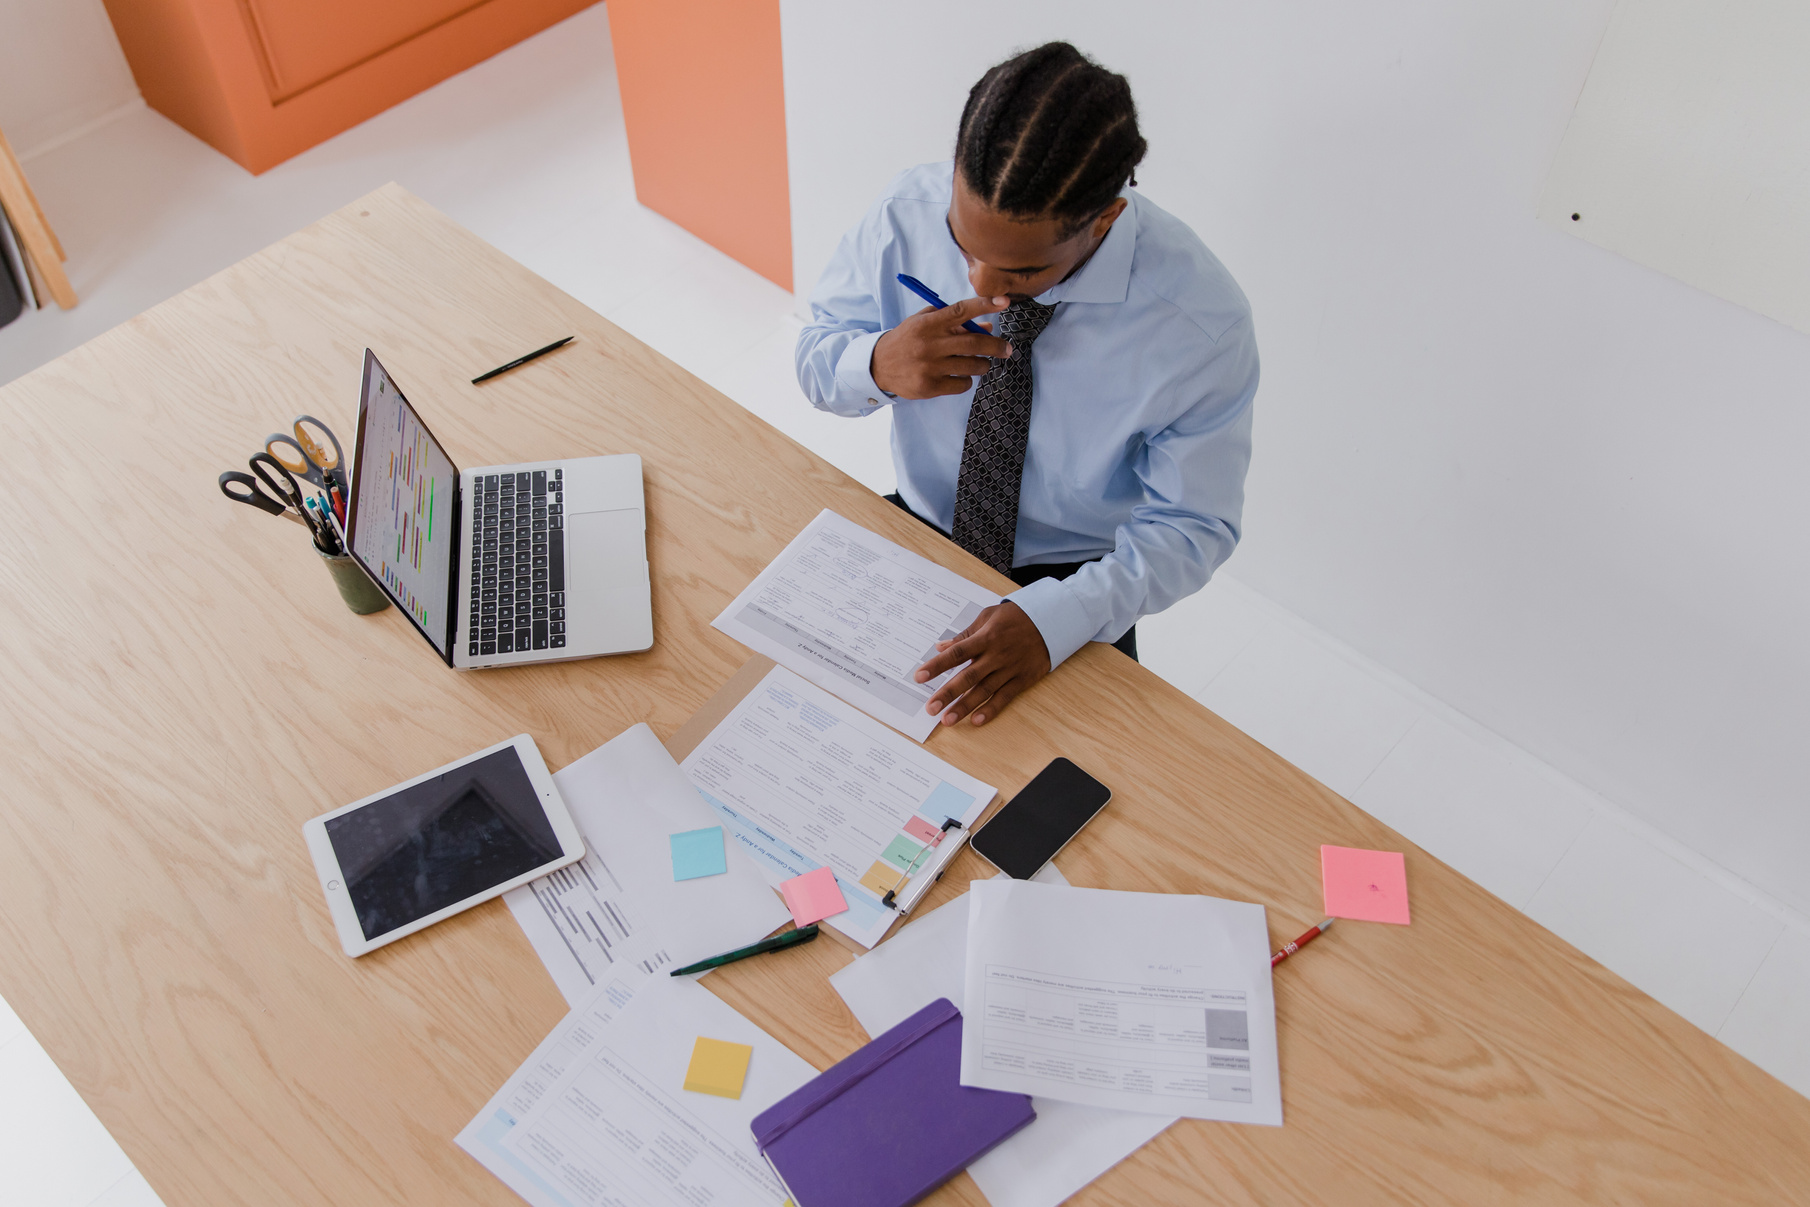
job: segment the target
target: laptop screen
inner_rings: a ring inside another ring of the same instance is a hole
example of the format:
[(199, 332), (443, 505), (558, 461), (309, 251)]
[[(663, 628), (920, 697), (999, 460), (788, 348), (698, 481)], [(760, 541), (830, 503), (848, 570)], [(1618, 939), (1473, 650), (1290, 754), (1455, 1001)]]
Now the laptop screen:
[(366, 351), (347, 538), (354, 556), (448, 661), (453, 587), (457, 470), (370, 350)]

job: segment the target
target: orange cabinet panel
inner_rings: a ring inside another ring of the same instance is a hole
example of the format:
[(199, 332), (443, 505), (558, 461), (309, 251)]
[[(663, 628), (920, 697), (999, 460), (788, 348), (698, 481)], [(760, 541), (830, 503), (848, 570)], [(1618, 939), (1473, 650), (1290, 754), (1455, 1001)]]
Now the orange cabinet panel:
[(394, 48), (425, 31), (478, 6), (483, 0), (329, 0), (245, 0), (245, 10), (258, 39), (258, 49), (266, 64), (273, 100), (281, 101), (317, 85), (347, 69)]
[(104, 0), (141, 91), (149, 105), (253, 172), (261, 172), (586, 7), (595, 0)]
[(638, 200), (785, 288), (793, 288), (779, 0), (609, 0), (608, 15)]

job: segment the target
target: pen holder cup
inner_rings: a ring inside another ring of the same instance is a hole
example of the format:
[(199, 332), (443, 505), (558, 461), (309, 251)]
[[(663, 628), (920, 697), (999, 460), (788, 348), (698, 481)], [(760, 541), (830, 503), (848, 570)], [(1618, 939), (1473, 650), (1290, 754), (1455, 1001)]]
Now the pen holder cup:
[(379, 612), (390, 606), (387, 597), (349, 554), (329, 555), (317, 550), (333, 579), (345, 604), (353, 613), (361, 615)]

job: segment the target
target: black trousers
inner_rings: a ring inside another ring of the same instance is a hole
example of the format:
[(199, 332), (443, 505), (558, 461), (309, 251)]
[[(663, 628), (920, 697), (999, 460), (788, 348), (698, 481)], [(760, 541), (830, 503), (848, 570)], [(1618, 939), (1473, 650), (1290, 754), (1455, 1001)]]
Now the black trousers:
[[(1066, 579), (1088, 562), (1029, 565), (1013, 568), (1009, 576), (1021, 587), (1045, 578)], [(1135, 624), (1120, 639), (1113, 643), (1114, 647), (1134, 660), (1138, 660)], [(897, 492), (884, 496), (887, 500), (948, 538), (948, 533), (910, 508)]]

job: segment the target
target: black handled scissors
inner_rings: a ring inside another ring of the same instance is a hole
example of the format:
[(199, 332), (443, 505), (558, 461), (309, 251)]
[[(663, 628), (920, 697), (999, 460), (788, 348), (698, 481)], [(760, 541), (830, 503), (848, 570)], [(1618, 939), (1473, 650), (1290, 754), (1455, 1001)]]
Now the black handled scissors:
[(238, 471), (225, 471), (218, 476), (221, 492), (230, 499), (252, 506), (268, 513), (289, 519), (306, 527), (308, 522), (287, 507), (284, 502), (270, 494), (260, 481), (249, 474)]
[[(307, 527), (317, 549), (330, 554), (337, 552), (337, 539), (309, 509), (300, 486), (285, 466), (265, 451), (251, 455), (249, 467), (256, 477), (233, 471), (224, 472), (219, 479), (220, 490), (229, 498), (272, 514), (289, 516)], [(244, 487), (243, 494), (232, 487)]]

